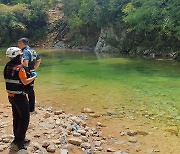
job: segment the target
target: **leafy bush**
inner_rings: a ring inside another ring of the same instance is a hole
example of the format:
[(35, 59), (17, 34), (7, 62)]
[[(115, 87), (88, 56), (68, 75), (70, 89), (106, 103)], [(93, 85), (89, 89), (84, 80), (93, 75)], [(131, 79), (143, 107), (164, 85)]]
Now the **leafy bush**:
[(0, 44), (1, 46), (5, 46), (16, 42), (21, 37), (27, 37), (31, 39), (31, 40), (35, 42), (35, 41), (43, 39), (46, 35), (48, 30), (48, 26), (47, 24), (48, 20), (48, 16), (46, 12), (47, 7), (54, 4), (56, 0), (0, 0)]

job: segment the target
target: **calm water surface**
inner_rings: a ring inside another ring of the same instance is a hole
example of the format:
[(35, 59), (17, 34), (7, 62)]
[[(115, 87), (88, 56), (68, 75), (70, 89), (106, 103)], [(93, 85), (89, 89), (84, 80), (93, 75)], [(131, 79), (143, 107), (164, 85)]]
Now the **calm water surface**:
[[(68, 109), (74, 111), (74, 110), (79, 112), (83, 107), (87, 107), (92, 108), (98, 112), (111, 112), (116, 115), (123, 114), (122, 112), (128, 112), (129, 115), (134, 116), (137, 114), (145, 114), (145, 112), (150, 113), (156, 117), (164, 117), (164, 121), (166, 121), (167, 117), (173, 117), (175, 122), (179, 123), (180, 117), (180, 62), (160, 60), (152, 60), (140, 58), (125, 57), (120, 55), (96, 55), (92, 53), (71, 51), (61, 51), (43, 50), (37, 49), (41, 54), (43, 61), (41, 66), (38, 71), (39, 77), (36, 82), (36, 90), (38, 94), (37, 101), (43, 105), (50, 105), (54, 107)], [(4, 83), (2, 73), (3, 67), (6, 60), (3, 49), (0, 50), (0, 87), (1, 85), (0, 93), (4, 93)]]

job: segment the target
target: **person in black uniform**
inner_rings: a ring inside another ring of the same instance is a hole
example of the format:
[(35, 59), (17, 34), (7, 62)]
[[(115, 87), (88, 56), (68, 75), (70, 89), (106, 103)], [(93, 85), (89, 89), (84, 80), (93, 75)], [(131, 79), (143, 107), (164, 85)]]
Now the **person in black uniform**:
[(6, 88), (8, 95), (9, 102), (10, 102), (12, 106), (13, 120), (13, 129), (14, 137), (15, 137), (11, 145), (15, 145), (17, 150), (26, 149), (24, 145), (25, 144), (25, 140), (26, 132), (28, 128), (30, 116), (29, 108), (29, 104), (27, 100), (26, 93), (26, 91), (28, 91), (29, 84), (30, 84), (36, 79), (37, 75), (35, 72), (31, 74), (31, 78), (30, 75), (28, 79), (27, 74), (27, 73), (22, 64), (21, 65), (22, 57), (23, 53), (22, 53), (21, 49), (20, 49), (16, 47), (9, 47), (6, 52), (6, 56), (10, 58), (10, 60), (6, 65), (4, 69), (4, 77), (6, 84)]
[[(41, 60), (40, 56), (37, 53), (37, 52), (30, 47), (28, 46), (29, 42), (27, 38), (22, 38), (18, 40), (18, 46), (22, 51), (24, 55), (23, 56), (23, 64), (26, 68), (27, 70), (32, 72), (38, 69), (39, 65), (40, 67)], [(32, 84), (31, 89), (28, 95), (28, 97), (30, 108), (30, 112), (34, 112), (35, 110), (35, 99), (34, 84)]]

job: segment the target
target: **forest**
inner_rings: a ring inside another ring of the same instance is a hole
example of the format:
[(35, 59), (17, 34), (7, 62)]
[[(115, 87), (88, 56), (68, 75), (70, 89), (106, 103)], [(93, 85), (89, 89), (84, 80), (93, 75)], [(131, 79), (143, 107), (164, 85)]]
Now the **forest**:
[(82, 40), (86, 41), (88, 37), (94, 37), (96, 42), (102, 27), (112, 26), (118, 38), (116, 39), (106, 40), (121, 51), (129, 52), (131, 51), (146, 50), (146, 49), (166, 52), (179, 51), (180, 45), (180, 0), (103, 0), (63, 0), (59, 1), (55, 0), (0, 0), (0, 38), (1, 46), (10, 44), (15, 41), (20, 37), (23, 36), (29, 37), (31, 40), (36, 41), (41, 40), (47, 37), (49, 28), (47, 23), (48, 21), (47, 10), (56, 6), (57, 3), (63, 3), (63, 8), (64, 16), (63, 20), (68, 24), (70, 33), (73, 33), (76, 45), (83, 43)]

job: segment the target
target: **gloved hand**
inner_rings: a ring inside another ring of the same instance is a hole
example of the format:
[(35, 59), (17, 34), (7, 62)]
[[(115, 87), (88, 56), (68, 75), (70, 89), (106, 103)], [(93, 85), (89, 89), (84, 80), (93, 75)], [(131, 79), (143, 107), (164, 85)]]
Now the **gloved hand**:
[(32, 77), (37, 77), (39, 75), (35, 72), (31, 72)]

